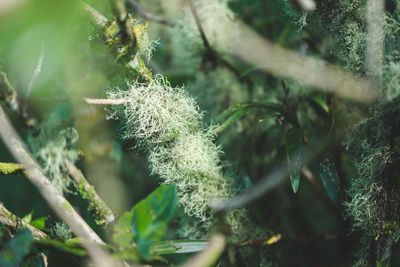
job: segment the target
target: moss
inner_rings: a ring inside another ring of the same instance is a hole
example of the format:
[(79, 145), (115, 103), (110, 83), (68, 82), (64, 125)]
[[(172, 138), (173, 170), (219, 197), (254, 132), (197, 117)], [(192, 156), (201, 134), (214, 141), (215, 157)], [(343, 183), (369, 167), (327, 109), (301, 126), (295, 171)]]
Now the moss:
[(83, 184), (83, 183), (75, 186), (78, 189), (79, 193), (83, 199), (89, 200), (88, 211), (89, 213), (94, 215), (96, 224), (100, 225), (104, 225), (108, 223), (110, 218), (114, 216), (111, 214), (109, 209), (102, 200), (97, 197), (97, 193), (95, 191), (94, 186), (90, 186), (88, 187)]
[(60, 107), (59, 109), (48, 115), (45, 119), (41, 126), (41, 131), (38, 137), (31, 137), (28, 139), (33, 154), (37, 159), (46, 175), (60, 192), (69, 192), (68, 186), (69, 187), (73, 181), (67, 176), (65, 161), (75, 162), (81, 153), (75, 148), (78, 138), (78, 133), (74, 128), (68, 127), (64, 128), (65, 118), (62, 117), (65, 116), (66, 111)]
[(4, 163), (0, 162), (0, 174), (4, 175), (15, 174), (22, 174), (23, 172), (23, 167), (21, 164), (13, 163)]

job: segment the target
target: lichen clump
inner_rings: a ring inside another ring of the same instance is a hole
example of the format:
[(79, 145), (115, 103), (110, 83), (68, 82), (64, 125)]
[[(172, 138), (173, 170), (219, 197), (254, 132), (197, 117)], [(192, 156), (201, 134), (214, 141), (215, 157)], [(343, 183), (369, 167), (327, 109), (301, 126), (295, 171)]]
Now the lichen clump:
[[(203, 115), (199, 110), (193, 98), (189, 97), (182, 88), (174, 88), (159, 74), (153, 81), (147, 84), (139, 83), (130, 83), (127, 90), (117, 90), (109, 93), (108, 97), (114, 99), (124, 99), (128, 102), (122, 107), (115, 107), (113, 115), (125, 121), (124, 138), (134, 138), (137, 142), (137, 147), (147, 150), (153, 174), (158, 175), (164, 184), (172, 184), (176, 185), (179, 202), (187, 215), (193, 216), (202, 222), (202, 229), (208, 229), (214, 221), (213, 216), (214, 212), (209, 206), (209, 201), (214, 198), (230, 198), (236, 195), (234, 180), (223, 175), (219, 158), (220, 148), (213, 143), (214, 135), (210, 127), (206, 127), (202, 122)], [(229, 215), (227, 221), (236, 233), (239, 227), (235, 224), (241, 224)]]
[(29, 144), (34, 155), (39, 162), (44, 172), (56, 188), (61, 192), (69, 192), (69, 187), (73, 181), (66, 175), (66, 161), (74, 162), (79, 158), (80, 152), (75, 147), (78, 140), (78, 133), (74, 128), (70, 127), (64, 128), (62, 125), (62, 119), (58, 113), (54, 112), (49, 115), (44, 121), (41, 126), (41, 131), (38, 137), (29, 137)]
[(351, 219), (354, 231), (358, 231), (362, 233), (361, 243), (362, 247), (359, 253), (358, 264), (390, 260), (392, 248), (400, 239), (400, 232), (398, 227), (391, 227), (399, 224), (400, 182), (400, 152), (400, 119), (398, 115), (398, 110), (400, 99), (396, 98), (392, 101), (379, 104), (375, 106), (371, 116), (363, 120), (352, 128), (348, 135), (350, 151), (354, 160), (354, 164), (358, 175), (352, 179), (348, 194), (352, 199), (344, 203), (346, 215)]

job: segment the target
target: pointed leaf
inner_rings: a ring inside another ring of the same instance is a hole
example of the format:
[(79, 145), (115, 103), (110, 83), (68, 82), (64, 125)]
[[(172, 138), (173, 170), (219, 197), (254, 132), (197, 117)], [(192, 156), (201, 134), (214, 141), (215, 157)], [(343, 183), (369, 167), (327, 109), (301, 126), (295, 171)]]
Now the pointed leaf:
[(204, 250), (208, 242), (207, 240), (171, 240), (169, 241), (163, 241), (157, 242), (151, 245), (151, 252), (157, 255), (171, 254), (192, 253), (198, 252)]
[(286, 153), (288, 164), (289, 174), (293, 191), (295, 194), (298, 190), (300, 177), (301, 166), (302, 154), (302, 131), (299, 129), (291, 129), (287, 132), (286, 143)]
[(329, 157), (323, 160), (320, 164), (320, 175), (323, 182), (323, 184), (328, 195), (332, 202), (337, 203), (338, 199), (338, 194), (340, 185), (338, 176), (337, 171), (333, 160)]

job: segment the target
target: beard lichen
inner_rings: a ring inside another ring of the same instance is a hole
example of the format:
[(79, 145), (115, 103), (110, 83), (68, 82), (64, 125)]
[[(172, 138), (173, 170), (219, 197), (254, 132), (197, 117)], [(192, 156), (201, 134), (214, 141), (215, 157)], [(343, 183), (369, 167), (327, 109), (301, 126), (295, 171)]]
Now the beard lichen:
[(384, 102), (375, 106), (370, 116), (359, 123), (349, 131), (348, 144), (358, 175), (352, 179), (348, 194), (352, 200), (344, 203), (346, 216), (352, 221), (353, 230), (361, 233), (361, 248), (359, 254), (358, 264), (366, 263), (373, 264), (378, 261), (385, 262), (390, 260), (392, 247), (400, 240), (399, 222), (400, 184), (400, 155), (399, 151), (400, 141), (400, 123), (399, 112), (400, 99), (399, 97), (389, 102)]

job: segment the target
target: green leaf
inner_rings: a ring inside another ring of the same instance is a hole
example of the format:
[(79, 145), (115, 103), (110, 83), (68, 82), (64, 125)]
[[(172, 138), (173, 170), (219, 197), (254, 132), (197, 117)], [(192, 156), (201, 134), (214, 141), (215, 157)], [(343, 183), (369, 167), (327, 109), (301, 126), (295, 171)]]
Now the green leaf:
[(43, 217), (36, 219), (30, 222), (30, 226), (31, 225), (41, 230), (45, 230), (45, 231), (47, 230), (45, 226), (46, 224), (46, 220), (47, 222), (48, 217)]
[(198, 252), (204, 250), (206, 246), (208, 241), (206, 240), (171, 240), (169, 241), (163, 241), (157, 242), (151, 245), (151, 248), (152, 254), (161, 255), (168, 254), (172, 254), (193, 253)]
[(329, 113), (329, 107), (324, 99), (319, 95), (315, 95), (310, 98), (314, 101), (312, 102), (314, 102), (318, 105), (327, 113)]
[(219, 115), (217, 116), (216, 120), (222, 122), (218, 128), (214, 129), (214, 133), (218, 133), (222, 131), (235, 122), (239, 120), (244, 116), (251, 112), (257, 112), (262, 118), (268, 116), (274, 115), (278, 113), (283, 115), (291, 121), (291, 118), (285, 113), (284, 109), (281, 105), (273, 103), (266, 102), (258, 100), (255, 100), (250, 102), (244, 103), (236, 104), (230, 107)]
[(177, 202), (175, 187), (164, 185), (159, 187), (152, 193), (133, 207), (131, 211), (125, 212), (117, 221), (114, 227), (113, 241), (121, 248), (128, 248), (132, 246), (133, 242), (136, 242), (140, 255), (145, 259), (150, 259), (150, 247), (152, 243), (159, 241), (163, 238), (167, 229), (167, 226), (174, 213)]
[(29, 214), (25, 215), (22, 219), (22, 221), (29, 224), (32, 220), (33, 212), (32, 210)]
[(36, 246), (41, 247), (48, 249), (53, 249), (59, 251), (61, 251), (67, 253), (72, 254), (79, 257), (83, 257), (87, 255), (87, 253), (79, 244), (68, 242), (63, 242), (58, 240), (52, 239), (43, 239), (39, 240), (35, 240), (34, 243)]
[(9, 241), (5, 244), (3, 248), (0, 252), (0, 266), (5, 267), (11, 267), (18, 266), (22, 263), (24, 256), (28, 254), (31, 248), (33, 237), (31, 233), (28, 229), (23, 229), (17, 233), (14, 238)]
[(301, 129), (291, 129), (287, 132), (286, 143), (286, 153), (288, 164), (289, 174), (293, 191), (295, 193), (298, 191), (300, 176), (302, 156), (302, 133)]
[(333, 161), (330, 157), (326, 157), (321, 163), (320, 161), (320, 175), (323, 182), (323, 184), (328, 195), (332, 202), (337, 203), (338, 199), (338, 194), (340, 186), (340, 184), (337, 172), (335, 165)]

